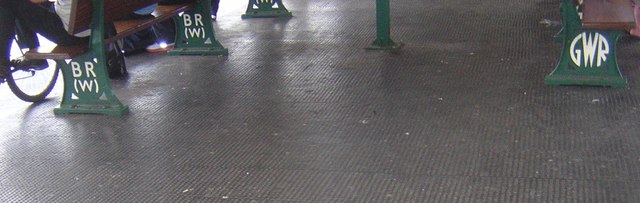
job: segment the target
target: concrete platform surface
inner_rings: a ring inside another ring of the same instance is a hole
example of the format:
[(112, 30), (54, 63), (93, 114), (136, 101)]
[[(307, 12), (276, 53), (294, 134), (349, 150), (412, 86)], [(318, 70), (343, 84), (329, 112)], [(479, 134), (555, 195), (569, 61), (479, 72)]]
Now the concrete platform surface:
[(640, 43), (624, 38), (619, 46), (619, 64), (630, 85), (623, 88), (561, 86), (545, 86), (542, 79), (554, 69), (560, 55), (561, 44), (555, 43), (552, 36), (560, 29), (559, 0), (516, 1), (510, 0), (467, 1), (463, 0), (392, 0), (392, 38), (407, 45), (399, 52), (371, 51), (363, 49), (375, 39), (375, 1), (337, 0), (283, 0), (295, 17), (288, 19), (240, 19), (247, 2), (222, 1), (219, 18), (215, 25), (217, 37), (230, 51), (229, 57), (185, 56), (177, 57), (144, 53), (126, 58), (131, 77), (113, 81), (112, 85), (122, 102), (130, 105), (130, 114), (122, 117), (91, 115), (53, 115), (53, 108), (60, 104), (61, 82), (46, 102), (31, 105), (15, 98), (4, 84), (0, 86), (0, 202), (604, 202), (640, 202)]

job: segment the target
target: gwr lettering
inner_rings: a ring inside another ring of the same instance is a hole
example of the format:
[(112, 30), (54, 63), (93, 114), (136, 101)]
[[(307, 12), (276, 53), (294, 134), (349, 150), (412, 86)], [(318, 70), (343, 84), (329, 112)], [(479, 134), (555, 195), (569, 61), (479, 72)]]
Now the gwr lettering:
[[(606, 38), (602, 35), (598, 33), (589, 33), (583, 32), (577, 36), (572, 42), (570, 48), (570, 53), (572, 61), (579, 67), (594, 67), (594, 60), (595, 58), (596, 65), (595, 67), (600, 67), (604, 61), (605, 62), (610, 51), (608, 42)], [(579, 44), (583, 45), (582, 46), (582, 50), (575, 46)], [(581, 39), (583, 43), (578, 43)]]
[[(83, 72), (81, 68), (81, 64), (77, 62), (72, 62), (70, 63), (72, 70), (73, 76), (74, 78), (83, 77)], [(85, 77), (96, 77), (96, 74), (94, 70), (94, 64), (90, 62), (84, 62), (84, 69)]]

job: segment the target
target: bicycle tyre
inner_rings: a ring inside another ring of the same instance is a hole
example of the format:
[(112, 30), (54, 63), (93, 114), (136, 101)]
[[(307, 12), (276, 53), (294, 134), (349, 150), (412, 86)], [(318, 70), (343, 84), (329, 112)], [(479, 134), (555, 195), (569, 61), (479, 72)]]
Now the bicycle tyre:
[[(20, 70), (12, 70), (11, 73), (7, 76), (6, 81), (11, 91), (20, 99), (24, 101), (31, 102), (38, 102), (43, 101), (46, 97), (52, 90), (55, 85), (58, 75), (60, 71), (58, 66), (54, 65), (53, 67), (46, 68), (42, 70), (30, 70), (32, 74), (42, 73), (46, 70), (54, 69), (51, 76), (44, 76), (44, 79), (48, 78), (47, 80), (43, 81), (36, 79), (36, 81), (28, 81), (26, 84), (16, 83), (16, 73), (27, 72)], [(30, 87), (36, 90), (30, 91), (32, 90), (26, 91)]]

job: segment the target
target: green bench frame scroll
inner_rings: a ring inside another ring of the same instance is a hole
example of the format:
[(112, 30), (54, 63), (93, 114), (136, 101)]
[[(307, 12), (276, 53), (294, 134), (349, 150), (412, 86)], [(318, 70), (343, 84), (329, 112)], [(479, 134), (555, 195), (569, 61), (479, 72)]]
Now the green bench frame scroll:
[[(582, 5), (574, 0), (562, 0), (562, 20), (563, 24), (562, 33), (563, 48), (559, 62), (553, 72), (545, 78), (544, 83), (551, 85), (577, 85), (610, 86), (621, 87), (627, 84), (619, 69), (616, 56), (616, 45), (619, 38), (625, 30), (635, 27), (635, 20), (630, 0), (583, 0)], [(582, 15), (577, 11), (578, 6), (582, 6)]]

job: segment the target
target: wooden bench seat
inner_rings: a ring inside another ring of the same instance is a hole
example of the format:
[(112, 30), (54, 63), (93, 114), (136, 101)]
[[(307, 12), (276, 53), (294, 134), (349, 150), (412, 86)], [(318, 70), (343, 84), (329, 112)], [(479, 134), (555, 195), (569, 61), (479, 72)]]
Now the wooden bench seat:
[[(169, 20), (174, 16), (181, 12), (182, 12), (189, 8), (192, 4), (183, 4), (179, 5), (159, 5), (152, 14), (153, 18), (149, 18), (126, 20), (116, 20), (114, 23), (116, 29), (117, 35), (111, 37), (105, 40), (105, 44), (111, 43), (142, 30), (162, 21)], [(89, 44), (83, 45), (66, 46), (44, 47), (40, 47), (36, 49), (33, 49), (25, 53), (25, 57), (32, 59), (54, 59), (58, 60), (69, 59), (80, 55), (86, 52), (88, 49)], [(75, 33), (83, 31), (87, 26), (77, 24), (72, 28), (70, 25), (70, 33)]]
[(606, 30), (612, 29), (621, 30), (628, 30), (635, 27), (635, 18), (633, 9), (630, 0), (583, 0), (583, 12), (582, 25), (583, 29)]

